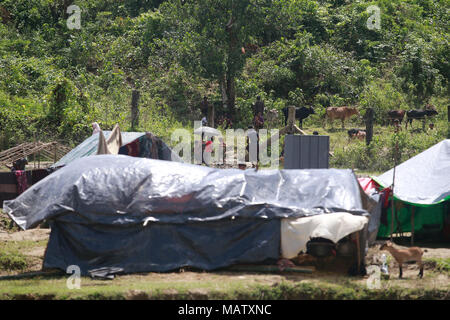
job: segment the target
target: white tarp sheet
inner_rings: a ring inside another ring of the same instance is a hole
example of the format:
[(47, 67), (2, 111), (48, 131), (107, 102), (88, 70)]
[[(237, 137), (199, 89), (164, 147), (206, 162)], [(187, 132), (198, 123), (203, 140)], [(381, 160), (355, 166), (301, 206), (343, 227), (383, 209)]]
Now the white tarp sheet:
[(310, 238), (314, 238), (318, 237), (328, 239), (336, 243), (341, 239), (354, 232), (362, 230), (368, 222), (368, 218), (363, 216), (358, 216), (343, 212), (334, 212), (336, 213), (325, 214), (307, 217), (282, 219), (281, 224), (281, 246), (283, 258), (290, 259), (295, 258), (300, 251), (306, 252), (306, 245)]
[[(445, 201), (450, 199), (450, 139), (442, 141), (399, 165), (396, 169), (394, 189), (394, 196), (400, 200), (415, 204), (431, 205)], [(393, 168), (380, 176), (372, 178), (379, 184), (384, 187), (388, 187), (392, 185), (393, 179)]]

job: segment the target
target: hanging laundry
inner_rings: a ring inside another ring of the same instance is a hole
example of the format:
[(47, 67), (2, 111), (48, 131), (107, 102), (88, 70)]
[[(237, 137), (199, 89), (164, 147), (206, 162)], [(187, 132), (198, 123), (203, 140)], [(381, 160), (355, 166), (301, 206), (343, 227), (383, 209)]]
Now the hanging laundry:
[(15, 170), (14, 173), (16, 177), (17, 185), (17, 193), (20, 194), (24, 192), (28, 187), (27, 176), (26, 171), (20, 170)]

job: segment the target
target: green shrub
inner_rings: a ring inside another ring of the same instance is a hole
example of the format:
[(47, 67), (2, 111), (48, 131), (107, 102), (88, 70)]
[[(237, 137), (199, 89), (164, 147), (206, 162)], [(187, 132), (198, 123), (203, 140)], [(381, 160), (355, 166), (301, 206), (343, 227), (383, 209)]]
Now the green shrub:
[[(394, 165), (394, 155), (397, 154), (397, 165), (398, 165), (432, 146), (442, 140), (445, 128), (441, 127), (432, 132), (418, 133), (404, 130), (397, 133), (387, 133), (385, 128), (383, 134), (375, 134), (372, 141), (368, 147), (364, 141), (352, 141), (341, 148), (336, 148), (333, 155), (330, 160), (330, 167), (350, 168), (382, 172), (391, 169)], [(378, 126), (374, 131), (381, 130)], [(399, 145), (396, 149), (396, 141)]]

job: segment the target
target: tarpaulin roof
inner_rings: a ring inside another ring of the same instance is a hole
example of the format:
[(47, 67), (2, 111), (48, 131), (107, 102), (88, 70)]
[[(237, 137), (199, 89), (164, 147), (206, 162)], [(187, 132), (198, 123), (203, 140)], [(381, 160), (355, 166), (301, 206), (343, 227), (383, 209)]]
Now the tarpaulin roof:
[(362, 206), (359, 184), (351, 170), (329, 169), (294, 170), (261, 170), (217, 169), (189, 164), (117, 155), (97, 155), (76, 160), (37, 183), (16, 199), (4, 202), (4, 211), (23, 229), (33, 228), (46, 219), (52, 223), (52, 233), (44, 261), (46, 267), (64, 268), (71, 264), (78, 264), (83, 271), (103, 267), (118, 267), (127, 272), (164, 271), (187, 265), (207, 269), (212, 269), (239, 262), (255, 262), (278, 257), (280, 250), (280, 219), (289, 217), (293, 218), (333, 212), (347, 212), (360, 215), (368, 215)]
[(264, 219), (294, 217), (337, 211), (343, 211), (363, 213), (358, 181), (350, 169), (297, 170), (261, 170), (217, 169), (195, 165), (116, 155), (97, 155), (77, 160), (59, 170), (33, 186), (15, 200), (6, 202), (4, 210), (24, 229), (30, 228), (47, 219), (66, 213), (76, 221), (80, 221), (80, 214), (93, 223), (106, 223), (115, 224), (140, 223), (147, 219), (156, 222), (172, 222), (181, 223), (189, 221), (218, 220), (233, 216), (257, 216)]
[[(450, 138), (440, 142), (396, 167), (394, 190), (394, 196), (398, 199), (412, 204), (421, 205), (433, 205), (450, 199)], [(393, 179), (393, 169), (392, 169), (377, 177), (372, 177), (377, 183), (384, 187), (388, 187), (392, 185)]]
[[(66, 165), (74, 160), (96, 154), (98, 146), (99, 138), (99, 132), (97, 132), (83, 141), (83, 142), (73, 149), (51, 167), (58, 167)], [(140, 137), (145, 135), (145, 132), (121, 132), (122, 140), (122, 145), (126, 145), (132, 142)], [(166, 144), (162, 142), (163, 152), (164, 156), (170, 153), (172, 157), (176, 158), (175, 161), (181, 161), (179, 157), (174, 154)], [(112, 131), (103, 131), (105, 139), (108, 139)]]

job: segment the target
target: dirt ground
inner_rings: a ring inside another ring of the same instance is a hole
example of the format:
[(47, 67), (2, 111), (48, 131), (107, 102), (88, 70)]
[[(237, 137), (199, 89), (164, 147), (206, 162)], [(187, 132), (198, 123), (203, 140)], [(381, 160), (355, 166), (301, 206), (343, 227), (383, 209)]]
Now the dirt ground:
[[(338, 284), (344, 287), (366, 286), (369, 276), (361, 277), (350, 277), (344, 272), (324, 270), (316, 267), (312, 274), (292, 272), (277, 272), (267, 273), (252, 271), (244, 272), (240, 271), (220, 270), (212, 272), (193, 271), (188, 268), (168, 273), (150, 273), (144, 274), (122, 275), (110, 282), (95, 280), (85, 280), (87, 290), (96, 290), (110, 286), (116, 286), (119, 291), (125, 292), (126, 297), (130, 299), (137, 299), (149, 294), (142, 292), (143, 288), (153, 287), (162, 288), (163, 298), (178, 297), (179, 292), (176, 288), (186, 289), (190, 297), (202, 299), (209, 298), (208, 293), (215, 290), (235, 290), (235, 288), (251, 288), (259, 286), (266, 286), (273, 288), (288, 283), (292, 286), (308, 284), (320, 287)], [(372, 264), (380, 265), (382, 252), (388, 257), (390, 278), (381, 282), (382, 289), (396, 288), (434, 290), (446, 290), (450, 293), (450, 274), (448, 270), (438, 270), (435, 259), (450, 259), (450, 244), (417, 244), (423, 249), (428, 250), (424, 254), (424, 279), (418, 279), (419, 267), (415, 264), (408, 264), (403, 267), (403, 273), (404, 279), (398, 279), (398, 265), (388, 252), (378, 250), (382, 241), (368, 249), (365, 262), (367, 268)], [(9, 250), (20, 253), (27, 261), (27, 266), (25, 270), (0, 270), (0, 277), (33, 273), (41, 274), (42, 263), (50, 233), (50, 229), (36, 229), (12, 232), (0, 226), (0, 256)], [(10, 290), (16, 290), (17, 285), (11, 285)], [(64, 275), (60, 275), (61, 280), (64, 284)], [(4, 213), (0, 213), (4, 217)]]
[(50, 229), (32, 229), (24, 231), (13, 232), (11, 233), (0, 229), (0, 241), (37, 241), (48, 240), (50, 233)]
[[(333, 272), (316, 270), (313, 274), (282, 273), (276, 274), (270, 274), (234, 272), (182, 272), (160, 273), (151, 273), (144, 275), (129, 275), (121, 276), (124, 280), (128, 277), (139, 278), (144, 277), (147, 281), (152, 280), (176, 282), (191, 281), (201, 281), (215, 279), (220, 281), (241, 280), (252, 283), (274, 284), (284, 280), (301, 281), (313, 281), (317, 279), (326, 279), (332, 281), (337, 278), (341, 277), (345, 277), (345, 275)], [(31, 258), (32, 264), (27, 268), (26, 272), (41, 271), (41, 265), (45, 251), (45, 247), (50, 233), (50, 229), (33, 229), (31, 230), (14, 232), (10, 233), (0, 229), (0, 243), (4, 244), (10, 242), (19, 243), (25, 241), (41, 242), (40, 245), (24, 249), (21, 253), (26, 256)], [(428, 251), (424, 253), (425, 267), (425, 277), (421, 280), (422, 285), (427, 285), (443, 287), (450, 287), (450, 279), (448, 274), (435, 274), (435, 277), (428, 277), (430, 271), (434, 273), (435, 265), (426, 261), (430, 259), (450, 259), (450, 248), (447, 244), (447, 248), (440, 248), (421, 246)], [(390, 280), (398, 285), (410, 287), (415, 285), (416, 282), (397, 280), (398, 276), (398, 265), (392, 257), (388, 259), (389, 264)], [(384, 253), (389, 257), (391, 255), (387, 252), (378, 250), (381, 242), (370, 248), (366, 256), (366, 266), (373, 264), (379, 264), (381, 260), (381, 254)], [(416, 264), (408, 264), (403, 267), (404, 278), (407, 280), (417, 279), (419, 269)], [(6, 275), (17, 274), (21, 272), (12, 272), (0, 271), (0, 275)], [(358, 282), (363, 283), (369, 276), (363, 278), (359, 278)]]

